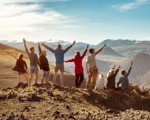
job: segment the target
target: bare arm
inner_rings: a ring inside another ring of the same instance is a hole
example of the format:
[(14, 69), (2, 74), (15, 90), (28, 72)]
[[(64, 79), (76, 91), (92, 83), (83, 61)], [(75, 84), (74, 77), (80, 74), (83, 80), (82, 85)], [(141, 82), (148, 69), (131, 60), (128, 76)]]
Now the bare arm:
[(86, 62), (86, 69), (88, 75), (89, 73), (89, 71), (88, 62)]
[(83, 59), (85, 56), (87, 52), (89, 46), (88, 44), (84, 52), (81, 57)]
[(53, 49), (50, 47), (49, 47), (43, 43), (42, 42), (42, 46), (43, 46), (47, 49), (53, 53), (54, 53), (54, 49)]
[(121, 82), (121, 77), (117, 83), (117, 88), (118, 88)]
[(96, 55), (102, 51), (106, 45), (106, 43), (103, 47), (96, 51)]
[(29, 55), (29, 52), (26, 45), (26, 41), (24, 37), (23, 40), (23, 41), (26, 53)]
[(25, 67), (27, 71), (27, 65), (25, 61)]
[(42, 51), (39, 41), (38, 44), (39, 56), (42, 52)]
[(126, 75), (128, 77), (131, 71), (132, 67), (132, 63), (133, 65), (132, 61), (129, 69)]
[(64, 50), (65, 54), (75, 43), (75, 42), (74, 40), (73, 44), (68, 47)]

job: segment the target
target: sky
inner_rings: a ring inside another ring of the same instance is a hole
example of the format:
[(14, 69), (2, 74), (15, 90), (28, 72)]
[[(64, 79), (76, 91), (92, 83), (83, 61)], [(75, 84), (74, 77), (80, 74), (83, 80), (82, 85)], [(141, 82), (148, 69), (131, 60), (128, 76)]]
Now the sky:
[(0, 0), (0, 40), (16, 40), (21, 41), (24, 37), (29, 41), (34, 41), (57, 40), (63, 40), (72, 42), (74, 39), (78, 42), (84, 42), (94, 44), (100, 43), (102, 40), (109, 39), (120, 39), (143, 40), (150, 40), (150, 0)]

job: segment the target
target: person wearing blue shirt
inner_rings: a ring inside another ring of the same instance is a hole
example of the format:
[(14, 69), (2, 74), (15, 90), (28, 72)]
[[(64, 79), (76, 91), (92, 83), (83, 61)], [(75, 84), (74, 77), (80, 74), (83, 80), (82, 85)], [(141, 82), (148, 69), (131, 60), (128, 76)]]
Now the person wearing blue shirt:
[(57, 45), (57, 49), (54, 50), (54, 49), (48, 46), (43, 43), (42, 44), (44, 47), (53, 53), (54, 53), (56, 60), (55, 73), (54, 72), (53, 82), (53, 86), (55, 84), (58, 71), (60, 70), (61, 74), (61, 81), (60, 79), (61, 83), (61, 86), (65, 85), (64, 84), (64, 54), (75, 44), (75, 40), (72, 45), (71, 45), (65, 49), (63, 51), (62, 46), (63, 45), (59, 44)]

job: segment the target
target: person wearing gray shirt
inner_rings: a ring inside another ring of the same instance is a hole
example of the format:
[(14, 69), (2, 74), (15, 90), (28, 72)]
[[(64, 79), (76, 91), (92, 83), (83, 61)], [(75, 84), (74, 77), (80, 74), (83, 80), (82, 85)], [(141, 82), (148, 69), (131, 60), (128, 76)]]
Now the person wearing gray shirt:
[(33, 78), (33, 74), (35, 74), (36, 79), (35, 80), (35, 86), (37, 84), (38, 78), (38, 67), (39, 63), (37, 55), (35, 52), (35, 51), (34, 47), (30, 47), (30, 53), (26, 45), (26, 41), (27, 40), (23, 39), (23, 43), (24, 43), (25, 50), (29, 58), (30, 62), (30, 73), (29, 86), (31, 86), (32, 78)]
[(132, 61), (129, 69), (127, 73), (125, 70), (122, 70), (121, 72), (122, 76), (120, 78), (118, 83), (117, 84), (118, 89), (120, 84), (121, 84), (121, 89), (124, 90), (128, 90), (130, 86), (129, 84), (129, 80), (128, 77), (131, 71), (132, 67), (132, 63), (133, 65)]

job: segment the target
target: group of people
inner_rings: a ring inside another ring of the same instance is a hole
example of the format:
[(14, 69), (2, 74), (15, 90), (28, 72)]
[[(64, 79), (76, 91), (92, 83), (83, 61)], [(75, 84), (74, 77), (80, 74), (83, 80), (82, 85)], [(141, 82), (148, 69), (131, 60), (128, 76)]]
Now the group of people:
[[(90, 90), (93, 89), (106, 89), (121, 90), (125, 90), (129, 89), (129, 82), (128, 77), (131, 71), (132, 67), (132, 61), (130, 68), (127, 73), (125, 70), (120, 71), (122, 75), (120, 78), (118, 83), (117, 84), (117, 88), (115, 82), (115, 78), (120, 69), (120, 66), (115, 66), (108, 72), (107, 77), (107, 84), (105, 88), (104, 81), (104, 77), (103, 73), (99, 74), (97, 65), (96, 64), (96, 57), (106, 46), (106, 44), (102, 47), (96, 51), (92, 48), (90, 50), (88, 45), (87, 45), (82, 55), (79, 51), (76, 52), (74, 57), (68, 60), (64, 60), (64, 56), (67, 51), (75, 44), (75, 41), (69, 46), (65, 49), (62, 49), (62, 45), (58, 44), (56, 49), (54, 49), (48, 46), (43, 43), (42, 44), (38, 43), (39, 57), (38, 56), (35, 52), (35, 48), (30, 46), (29, 51), (26, 44), (27, 40), (23, 39), (25, 50), (29, 58), (30, 62), (30, 77), (28, 77), (27, 68), (28, 70), (25, 60), (23, 60), (23, 54), (19, 54), (15, 65), (12, 69), (18, 72), (18, 85), (20, 82), (20, 75), (24, 75), (25, 78), (27, 82), (28, 86), (31, 86), (33, 75), (35, 75), (35, 84), (33, 85), (36, 85), (38, 81), (38, 77), (39, 71), (38, 66), (43, 72), (43, 74), (41, 80), (41, 84), (47, 84), (50, 78), (50, 69), (48, 60), (46, 56), (46, 51), (41, 50), (41, 45), (51, 52), (55, 55), (56, 61), (55, 70), (53, 78), (53, 85), (55, 85), (58, 72), (59, 70), (60, 72), (60, 78), (61, 86), (64, 86), (64, 62), (74, 62), (75, 66), (75, 87), (79, 88), (84, 80), (84, 72), (82, 64), (82, 61), (86, 55), (88, 48), (90, 53), (86, 60), (86, 69), (88, 77), (86, 85), (86, 88)], [(120, 86), (121, 83), (121, 88)]]

